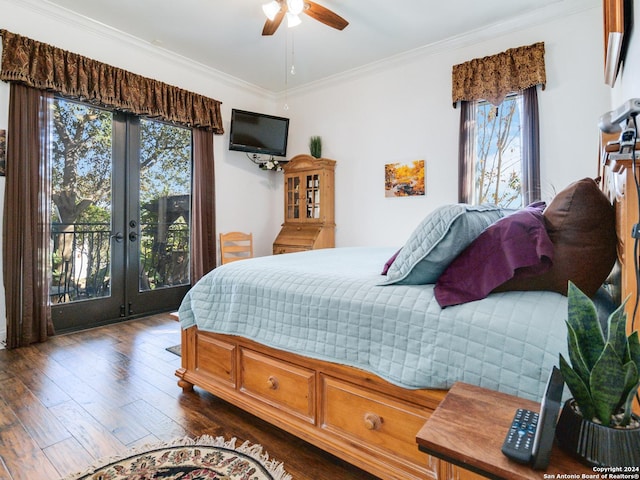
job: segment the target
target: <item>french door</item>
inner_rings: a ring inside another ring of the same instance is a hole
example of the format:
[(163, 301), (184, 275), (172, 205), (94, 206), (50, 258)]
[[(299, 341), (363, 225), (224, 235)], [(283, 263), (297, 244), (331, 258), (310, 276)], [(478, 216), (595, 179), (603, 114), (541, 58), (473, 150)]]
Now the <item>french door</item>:
[(192, 147), (190, 129), (116, 112), (56, 97), (53, 103), (49, 136), (52, 170), (51, 174), (52, 222), (50, 299), (54, 326), (57, 332), (78, 330), (177, 308), (189, 287), (189, 255)]

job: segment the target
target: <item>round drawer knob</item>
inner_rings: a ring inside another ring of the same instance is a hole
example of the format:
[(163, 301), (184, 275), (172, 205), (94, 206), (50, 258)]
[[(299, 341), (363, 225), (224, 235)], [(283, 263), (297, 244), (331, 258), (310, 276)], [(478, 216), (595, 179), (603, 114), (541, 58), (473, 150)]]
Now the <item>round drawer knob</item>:
[(272, 376), (270, 376), (267, 381), (267, 385), (269, 389), (276, 390), (278, 389), (279, 385), (278, 379), (276, 377)]
[(377, 415), (373, 413), (367, 413), (364, 415), (364, 419), (365, 427), (369, 430), (377, 430), (381, 427), (382, 423), (382, 419)]

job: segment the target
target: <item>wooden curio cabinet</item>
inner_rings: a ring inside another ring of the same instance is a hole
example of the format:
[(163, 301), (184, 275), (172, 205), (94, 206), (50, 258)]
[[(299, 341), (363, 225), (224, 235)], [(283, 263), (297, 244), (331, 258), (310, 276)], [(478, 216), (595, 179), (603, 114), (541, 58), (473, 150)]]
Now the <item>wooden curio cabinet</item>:
[(335, 247), (334, 183), (335, 161), (323, 158), (317, 159), (309, 155), (297, 155), (283, 167), (284, 171), (284, 221), (282, 228), (273, 245), (273, 254), (288, 253), (321, 248), (331, 248)]

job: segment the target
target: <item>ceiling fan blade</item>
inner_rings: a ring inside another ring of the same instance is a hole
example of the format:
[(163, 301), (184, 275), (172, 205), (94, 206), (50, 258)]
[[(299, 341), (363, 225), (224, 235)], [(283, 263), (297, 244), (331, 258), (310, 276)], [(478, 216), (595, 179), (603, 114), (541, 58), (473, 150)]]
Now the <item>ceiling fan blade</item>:
[(263, 28), (262, 35), (265, 36), (273, 35), (276, 31), (282, 22), (284, 18), (286, 12), (286, 8), (282, 8), (276, 15), (273, 20), (267, 19)]
[(304, 13), (321, 22), (331, 27), (342, 31), (349, 23), (343, 18), (332, 11), (310, 0), (305, 0), (305, 6)]

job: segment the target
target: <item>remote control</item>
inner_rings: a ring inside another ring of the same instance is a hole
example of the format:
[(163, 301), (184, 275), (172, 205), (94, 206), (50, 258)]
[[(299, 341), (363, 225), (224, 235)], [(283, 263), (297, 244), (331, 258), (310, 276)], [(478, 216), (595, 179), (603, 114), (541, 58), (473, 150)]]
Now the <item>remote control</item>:
[(539, 417), (539, 413), (521, 408), (517, 410), (502, 447), (502, 452), (508, 457), (520, 463), (530, 463), (532, 459), (534, 440), (537, 428)]
[(524, 409), (517, 410), (502, 447), (503, 454), (517, 462), (529, 464), (535, 469), (539, 470), (546, 469), (549, 464), (557, 418), (560, 410), (564, 381), (559, 368), (553, 367), (549, 377), (541, 404), (539, 413)]

